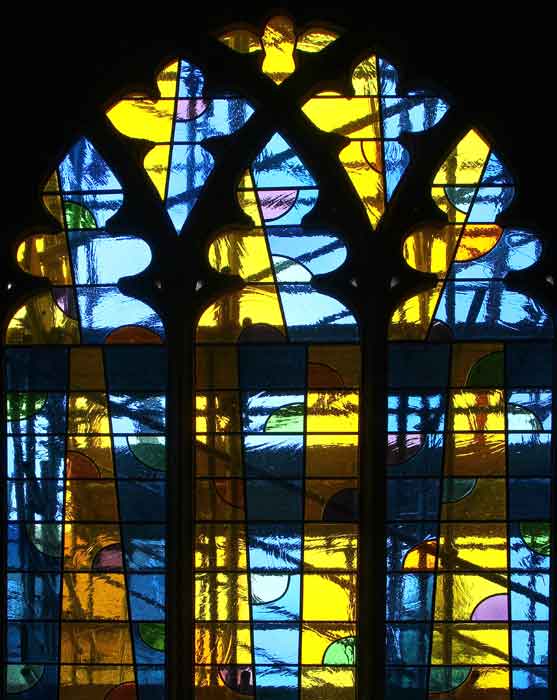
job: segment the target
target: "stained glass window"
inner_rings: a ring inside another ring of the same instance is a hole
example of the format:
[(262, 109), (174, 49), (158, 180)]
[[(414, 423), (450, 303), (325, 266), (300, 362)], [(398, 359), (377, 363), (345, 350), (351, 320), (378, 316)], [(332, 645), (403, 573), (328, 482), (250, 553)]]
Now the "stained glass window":
[(258, 24), (232, 23), (171, 53), (162, 50), (140, 82), (112, 91), (43, 176), (40, 214), (22, 219), (13, 241), (3, 337), (4, 420), (3, 681), (8, 699), (162, 700), (168, 698), (285, 700), (428, 699), (545, 700), (551, 698), (555, 617), (554, 458), (554, 329), (550, 274), (535, 282), (531, 271), (548, 270), (549, 250), (545, 235), (512, 214), (519, 186), (501, 148), (480, 126), (454, 117), (459, 107), (443, 90), (402, 78), (381, 41), (339, 26), (275, 15)]

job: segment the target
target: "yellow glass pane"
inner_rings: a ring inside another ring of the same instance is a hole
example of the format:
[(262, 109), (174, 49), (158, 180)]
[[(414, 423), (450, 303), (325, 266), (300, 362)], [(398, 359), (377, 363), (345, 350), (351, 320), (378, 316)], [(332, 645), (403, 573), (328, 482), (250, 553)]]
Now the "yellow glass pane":
[(505, 570), (508, 565), (507, 546), (508, 548), (507, 527), (505, 523), (479, 523), (466, 522), (462, 523), (440, 523), (439, 570), (453, 570), (496, 569)]
[(72, 278), (65, 233), (51, 235), (39, 234), (27, 237), (19, 246), (17, 252), (17, 264), (25, 271), (35, 276), (48, 278), (54, 284), (68, 285), (72, 284)]
[(306, 445), (306, 476), (345, 476), (358, 475), (358, 434), (329, 434), (327, 435), (307, 435), (305, 439)]
[(101, 524), (95, 525), (76, 523), (66, 523), (64, 527), (64, 570), (90, 570), (96, 556), (100, 550), (111, 545), (120, 544), (120, 525)]
[(452, 392), (449, 413), (449, 427), (456, 431), (500, 431), (505, 429), (505, 414), (504, 395), (502, 390), (492, 389), (494, 390), (457, 390)]
[(77, 479), (66, 480), (66, 493), (65, 518), (69, 521), (104, 521), (115, 522), (119, 521), (116, 488), (115, 482), (107, 479), (99, 480)]
[(306, 667), (301, 669), (301, 700), (332, 700), (355, 700), (355, 694), (356, 670), (349, 668), (330, 666), (320, 666), (316, 667)]
[(143, 139), (157, 143), (170, 142), (172, 133), (172, 123), (175, 100), (161, 100), (155, 101), (143, 98), (130, 99), (123, 99), (107, 112), (107, 116), (115, 128), (121, 133), (132, 138)]
[(55, 302), (50, 291), (46, 291), (37, 294), (26, 302), (14, 315), (9, 322), (6, 334), (6, 344), (79, 344), (80, 338), (78, 322), (66, 315)]
[(346, 523), (341, 524), (331, 523), (305, 524), (304, 533), (303, 561), (305, 570), (336, 569), (350, 571), (355, 571), (357, 567), (358, 539), (358, 526)]
[(385, 208), (383, 183), (383, 176), (381, 170), (374, 167), (369, 161), (364, 150), (364, 144), (367, 152), (380, 148), (379, 142), (366, 142), (354, 141), (339, 152), (339, 158), (349, 177), (351, 182), (364, 206), (372, 227), (375, 227), (382, 216)]
[(403, 569), (410, 569), (420, 571), (431, 571), (435, 570), (437, 563), (438, 544), (436, 539), (429, 539), (411, 548), (407, 553), (403, 562)]
[(352, 139), (381, 139), (381, 134), (379, 103), (379, 99), (374, 97), (360, 97), (348, 98), (341, 96), (327, 96), (323, 93), (319, 93), (304, 104), (302, 110), (314, 125), (323, 131), (337, 133)]
[(195, 411), (195, 423), (196, 433), (229, 432), (239, 432), (241, 428), (240, 406), (238, 392), (226, 391), (202, 393), (196, 394)]
[[(135, 670), (133, 666), (118, 665), (114, 666), (76, 665), (61, 665), (60, 670), (60, 681), (59, 700), (98, 700), (107, 698), (110, 691), (116, 686), (135, 683)], [(130, 686), (124, 689), (126, 693), (130, 693)]]
[(278, 84), (282, 83), (286, 78), (294, 72), (296, 68), (293, 55), (295, 43), (295, 34), (291, 20), (287, 17), (278, 16), (272, 18), (265, 27), (261, 40), (265, 54), (261, 71)]
[(295, 49), (309, 53), (315, 53), (319, 52), (335, 41), (340, 36), (338, 33), (328, 29), (322, 28), (313, 28), (304, 32), (298, 36)]
[(352, 621), (356, 619), (356, 577), (352, 574), (335, 573), (330, 575), (324, 574), (309, 574), (305, 573), (303, 581), (303, 619), (309, 621)]
[(273, 282), (274, 280), (271, 261), (264, 229), (253, 228), (247, 231), (234, 230), (220, 234), (210, 245), (208, 256), (209, 262), (213, 268), (220, 272), (237, 275), (248, 281), (255, 282)]
[(454, 700), (482, 700), (490, 695), (494, 698), (502, 698), (502, 700), (510, 700), (510, 671), (508, 667), (475, 667), (473, 677), (461, 687), (454, 691)]
[(57, 170), (54, 170), (49, 177), (44, 187), (43, 192), (48, 193), (59, 192), (60, 188), (58, 174)]
[(201, 621), (250, 621), (250, 608), (248, 600), (248, 578), (246, 574), (224, 573), (197, 573), (195, 577), (195, 619)]
[(357, 392), (345, 391), (310, 391), (307, 395), (307, 405), (306, 432), (311, 433), (330, 432), (328, 433), (358, 432), (359, 404), (359, 396)]
[(491, 479), (478, 479), (476, 484), (471, 493), (458, 502), (442, 504), (441, 518), (445, 520), (465, 520), (469, 519), (484, 520), (506, 519), (506, 481), (502, 479)]
[(195, 569), (247, 569), (246, 542), (246, 533), (244, 524), (214, 523), (216, 524), (200, 524), (196, 526), (195, 535)]
[(439, 283), (434, 288), (423, 291), (403, 301), (392, 315), (389, 333), (389, 340), (424, 340), (429, 331), (433, 315), (436, 309), (440, 294), (443, 288), (443, 284)]
[(484, 432), (474, 433), (448, 433), (445, 437), (444, 476), (483, 476), (504, 475), (506, 471), (506, 448), (505, 435), (501, 433), (488, 433)]
[(457, 243), (462, 230), (461, 226), (450, 225), (440, 228), (431, 226), (414, 232), (407, 236), (403, 244), (403, 256), (408, 265), (414, 269), (444, 276), (448, 271), (452, 261)]
[(451, 152), (437, 173), (433, 181), (433, 185), (474, 185), (479, 183), (490, 151), (490, 146), (476, 130), (471, 129), (461, 140)]
[(61, 625), (61, 663), (92, 664), (133, 664), (132, 645), (129, 624), (125, 623), (63, 623)]
[(254, 189), (239, 189), (236, 194), (239, 205), (242, 210), (252, 221), (254, 226), (262, 226), (263, 223), (256, 194)]
[(352, 80), (353, 89), (356, 96), (364, 95), (369, 96), (374, 96), (379, 95), (379, 88), (377, 74), (377, 56), (371, 55), (360, 62), (356, 67), (353, 73)]
[(431, 664), (436, 665), (504, 664), (509, 662), (509, 635), (507, 626), (502, 624), (493, 624), (463, 623), (461, 624), (434, 624), (431, 657)]
[(446, 213), (449, 222), (464, 223), (467, 218), (467, 213), (456, 208), (451, 202), (447, 196), (444, 186), (434, 186), (431, 190), (431, 197), (435, 204), (442, 212)]
[[(130, 137), (143, 139), (157, 143), (165, 143), (171, 140), (175, 100), (177, 92), (177, 82), (179, 65), (179, 61), (174, 61), (162, 70), (157, 79), (157, 85), (162, 99), (156, 100), (139, 97), (123, 99), (107, 111), (107, 116), (117, 130)], [(164, 161), (160, 152), (154, 158), (157, 164), (167, 167), (168, 159)], [(162, 174), (153, 179), (160, 193), (160, 178)], [(149, 161), (149, 170), (153, 172), (154, 165), (153, 158)]]
[(249, 332), (252, 338), (257, 331), (253, 326), (269, 326), (280, 334), (285, 334), (285, 328), (277, 292), (273, 285), (266, 285), (256, 286), (247, 286), (239, 291), (231, 292), (208, 307), (203, 313), (198, 323), (197, 338), (199, 342), (235, 342), (242, 332)]
[(476, 259), (493, 249), (499, 240), (504, 230), (500, 226), (485, 224), (467, 224), (464, 229), (455, 258), (458, 262)]
[(108, 403), (106, 394), (99, 392), (95, 392), (81, 393), (71, 392), (69, 396), (68, 423), (68, 432), (79, 434), (110, 433), (110, 423), (108, 413)]
[(46, 208), (58, 222), (62, 227), (65, 223), (61, 196), (58, 194), (53, 195), (49, 194), (43, 196), (43, 202)]
[(252, 663), (251, 644), (251, 629), (249, 624), (243, 623), (200, 623), (195, 625), (195, 663), (202, 664), (248, 664)]
[(256, 34), (248, 30), (239, 29), (226, 32), (218, 37), (221, 42), (230, 48), (242, 54), (252, 53), (261, 50), (261, 45), (259, 39)]
[(329, 646), (338, 640), (356, 636), (356, 626), (349, 624), (319, 624), (305, 623), (302, 628), (301, 645), (301, 663), (318, 665), (323, 663), (323, 658)]
[(497, 573), (488, 575), (442, 573), (437, 576), (435, 600), (435, 621), (467, 621), (471, 619), (474, 612), (479, 604), (486, 599), (496, 595), (508, 595), (508, 580), (506, 575)]
[(147, 173), (154, 185), (161, 199), (165, 198), (168, 175), (170, 152), (170, 145), (162, 144), (164, 145), (155, 145), (145, 156), (143, 165)]
[(62, 605), (62, 620), (128, 620), (128, 615), (125, 578), (124, 574), (103, 572), (98, 574), (94, 573), (64, 573), (63, 578)]
[(179, 64), (180, 61), (176, 60), (171, 62), (161, 70), (157, 77), (157, 85), (161, 98), (175, 98), (177, 95), (177, 87)]
[[(93, 347), (83, 347), (70, 349), (70, 388), (73, 390), (93, 390), (102, 391), (105, 387), (104, 367), (102, 349)], [(104, 403), (106, 408), (106, 397)]]
[(195, 496), (196, 516), (197, 520), (211, 520), (228, 521), (241, 520), (245, 519), (244, 498), (244, 484), (242, 480), (236, 479), (206, 479), (197, 479)]

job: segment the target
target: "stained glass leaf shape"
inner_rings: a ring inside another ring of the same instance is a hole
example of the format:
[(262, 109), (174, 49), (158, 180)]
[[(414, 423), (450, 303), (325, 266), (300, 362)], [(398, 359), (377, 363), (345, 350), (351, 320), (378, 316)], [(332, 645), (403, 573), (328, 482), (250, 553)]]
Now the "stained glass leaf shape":
[(260, 37), (254, 31), (245, 28), (228, 30), (219, 36), (220, 41), (233, 50), (239, 53), (248, 54), (263, 51), (263, 60), (261, 66), (261, 71), (277, 84), (281, 84), (296, 71), (295, 51), (301, 51), (307, 53), (318, 53), (335, 41), (340, 35), (336, 32), (328, 28), (312, 27), (300, 33), (296, 32), (293, 22), (289, 17), (281, 16), (274, 16), (266, 24)]
[(381, 219), (410, 161), (409, 153), (399, 140), (404, 132), (420, 132), (431, 128), (440, 121), (448, 109), (447, 103), (440, 98), (418, 91), (411, 92), (405, 97), (397, 96), (398, 75), (395, 68), (380, 57), (372, 54), (359, 63), (354, 70), (352, 77), (353, 96), (344, 96), (337, 92), (322, 92), (309, 99), (303, 106), (304, 113), (317, 127), (325, 131), (340, 134), (350, 139), (350, 143), (339, 152), (339, 159), (364, 207), (371, 225), (374, 229)]
[(245, 99), (229, 94), (221, 97), (207, 95), (204, 88), (204, 77), (201, 71), (185, 59), (178, 59), (168, 64), (157, 76), (157, 84), (160, 96), (157, 100), (131, 95), (121, 100), (107, 111), (107, 116), (117, 130), (128, 137), (147, 140), (153, 144), (146, 156), (143, 165), (157, 192), (163, 202), (177, 234), (181, 232), (183, 226), (196, 203), (214, 166), (214, 158), (202, 145), (204, 140), (216, 136), (227, 136), (237, 131), (247, 122), (253, 113), (253, 109)]
[(508, 207), (514, 195), (513, 179), (499, 157), (479, 131), (471, 128), (455, 146), (434, 176), (431, 191), (433, 200), (449, 221), (446, 225), (431, 224), (410, 233), (403, 242), (404, 260), (414, 269), (437, 274), (439, 281), (437, 285), (402, 302), (392, 317), (391, 339), (424, 339), (430, 334), (442, 332), (456, 338), (489, 338), (501, 333), (507, 336), (549, 335), (551, 326), (548, 315), (535, 301), (522, 293), (505, 288), (503, 281), (508, 272), (529, 267), (537, 260), (541, 252), (541, 242), (532, 232), (514, 229), (504, 229), (495, 223), (498, 215)]
[(74, 145), (48, 180), (43, 195), (44, 204), (57, 218), (64, 230), (60, 233), (31, 235), (25, 238), (17, 250), (17, 263), (26, 272), (49, 279), (52, 286), (50, 291), (39, 293), (26, 302), (15, 314), (9, 323), (7, 337), (9, 343), (57, 343), (102, 342), (116, 332), (122, 335), (122, 327), (143, 329), (142, 339), (147, 342), (159, 342), (164, 332), (160, 318), (147, 304), (122, 293), (117, 286), (118, 279), (144, 271), (151, 261), (151, 250), (145, 241), (130, 234), (110, 234), (105, 229), (106, 222), (122, 206), (123, 194), (119, 182), (107, 163), (91, 143), (83, 138)]

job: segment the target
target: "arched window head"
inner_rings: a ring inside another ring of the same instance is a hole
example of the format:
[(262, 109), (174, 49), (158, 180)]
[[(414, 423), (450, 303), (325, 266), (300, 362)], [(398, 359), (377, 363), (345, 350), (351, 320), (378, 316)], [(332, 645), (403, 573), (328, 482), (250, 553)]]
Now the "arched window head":
[(42, 213), (15, 231), (4, 319), (6, 569), (3, 579), (7, 622), (2, 643), (7, 698), (158, 700), (193, 696), (198, 700), (354, 700), (364, 698), (428, 700), (546, 700), (554, 691), (551, 635), (555, 635), (552, 436), (553, 332), (548, 244), (538, 230), (513, 217), (517, 189), (505, 153), (481, 125), (461, 121), (445, 91), (401, 78), (382, 42), (340, 27), (278, 15), (261, 23), (224, 26), (206, 41), (157, 54), (148, 76), (116, 87), (66, 151), (43, 174)]

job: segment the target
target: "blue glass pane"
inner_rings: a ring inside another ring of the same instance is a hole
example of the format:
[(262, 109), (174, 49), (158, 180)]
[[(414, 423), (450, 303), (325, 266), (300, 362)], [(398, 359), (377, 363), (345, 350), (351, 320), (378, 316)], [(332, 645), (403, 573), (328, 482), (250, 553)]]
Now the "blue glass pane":
[(302, 528), (284, 524), (277, 523), (272, 525), (258, 524), (248, 524), (248, 540), (250, 555), (250, 570), (256, 572), (299, 571), (301, 563)]
[(213, 168), (214, 162), (213, 156), (201, 146), (184, 144), (176, 144), (172, 147), (171, 164), (166, 201), (168, 213), (177, 232), (181, 230), (185, 222), (197, 200)]
[(385, 141), (383, 145), (384, 162), (384, 166), (387, 194), (387, 200), (390, 200), (398, 184), (410, 162), (410, 156), (406, 148), (396, 141)]
[(310, 284), (279, 284), (278, 288), (290, 339), (297, 342), (310, 342), (319, 338), (320, 342), (358, 341), (358, 330), (356, 320), (348, 308), (336, 299), (332, 297), (313, 290)]
[(406, 98), (386, 97), (382, 99), (383, 137), (387, 139), (393, 139), (398, 138), (402, 132), (418, 132), (426, 130), (438, 123), (448, 110), (448, 105), (438, 98), (415, 94)]
[[(274, 575), (254, 573), (250, 578), (253, 605), (252, 610), (253, 619), (257, 621), (264, 621), (287, 622), (298, 618), (300, 614), (300, 575), (290, 575), (283, 573), (278, 573)], [(272, 597), (266, 603), (258, 602), (261, 598), (266, 601), (269, 597), (269, 593)], [(279, 597), (274, 597), (274, 590), (283, 594)]]
[(392, 393), (388, 398), (388, 429), (389, 433), (400, 432), (436, 432), (444, 429), (445, 421), (445, 398), (443, 394), (430, 392), (430, 393), (413, 394), (405, 392)]
[[(202, 108), (199, 100), (195, 101), (195, 110), (189, 109), (188, 101), (178, 101), (174, 138), (174, 142), (200, 142), (207, 138), (232, 134), (243, 126), (251, 116), (254, 111), (247, 101), (243, 99), (230, 97), (225, 99), (213, 99), (205, 101)], [(195, 118), (191, 118), (202, 110), (204, 110)]]
[(7, 611), (9, 619), (20, 619), (29, 620), (33, 618), (44, 620), (57, 619), (59, 612), (60, 575), (35, 572), (31, 574), (8, 573), (7, 578)]
[(269, 229), (269, 245), (272, 254), (286, 256), (294, 259), (305, 266), (313, 274), (324, 274), (340, 267), (345, 261), (347, 254), (346, 245), (336, 236), (320, 230), (311, 231), (307, 229), (299, 229), (292, 227), (282, 229), (273, 227)]
[(87, 343), (103, 343), (107, 335), (114, 330), (123, 326), (134, 325), (142, 326), (151, 330), (163, 337), (164, 331), (161, 319), (152, 308), (137, 299), (122, 294), (117, 287), (109, 286), (101, 287), (77, 287), (77, 294), (82, 326), (82, 333), (83, 341)]
[(550, 579), (548, 574), (532, 573), (528, 574), (511, 574), (511, 616), (514, 621), (523, 621), (534, 622), (547, 621), (549, 617), (550, 585)]
[(525, 269), (534, 264), (541, 254), (542, 246), (538, 237), (531, 233), (516, 229), (505, 229), (499, 241), (491, 251), (475, 260), (467, 262), (454, 262), (451, 269), (451, 276), (457, 279), (479, 279), (504, 278), (509, 271)]
[(512, 655), (514, 663), (520, 664), (537, 665), (548, 665), (548, 647), (549, 631), (547, 625), (523, 624), (524, 625), (513, 624), (512, 629)]
[(129, 575), (128, 579), (129, 585), (131, 614), (134, 620), (157, 621), (164, 621), (165, 617), (165, 576), (152, 574), (134, 574)]
[(430, 574), (413, 574), (393, 575), (387, 576), (386, 595), (386, 619), (396, 621), (420, 621), (429, 619), (432, 611), (434, 576)]
[(532, 298), (521, 293), (506, 289), (502, 282), (455, 282), (447, 280), (436, 314), (435, 319), (449, 326), (457, 339), (502, 339), (518, 337), (550, 337), (552, 332), (552, 324), (544, 309)]
[(7, 503), (9, 520), (45, 521), (52, 520), (62, 520), (64, 503), (64, 482), (52, 479), (25, 479), (15, 481), (7, 480)]
[(272, 189), (290, 187), (318, 186), (310, 173), (290, 145), (278, 134), (274, 134), (256, 158), (253, 164), (253, 175), (256, 188), (268, 188)]
[(75, 284), (93, 285), (100, 284), (116, 284), (121, 277), (138, 274), (148, 266), (152, 257), (151, 250), (146, 242), (136, 237), (121, 235), (116, 236), (98, 232), (93, 233), (82, 230), (75, 230), (68, 233), (72, 258), (74, 278)]
[(7, 476), (15, 478), (61, 478), (64, 474), (65, 438), (61, 435), (22, 435), (20, 436), (8, 436), (7, 440), (8, 460), (8, 469)]
[(66, 217), (68, 217), (68, 208), (75, 204), (86, 209), (89, 215), (93, 218), (94, 222), (98, 228), (103, 228), (107, 222), (118, 210), (122, 206), (123, 200), (123, 196), (121, 192), (107, 194), (89, 193), (78, 194), (74, 193), (62, 196), (66, 206)]
[(387, 664), (405, 665), (427, 664), (430, 646), (430, 625), (426, 624), (413, 624), (410, 623), (401, 625), (391, 624), (386, 625), (386, 644)]
[(156, 433), (164, 433), (165, 407), (166, 399), (165, 395), (155, 394), (115, 394), (110, 395), (110, 404), (112, 428), (114, 433), (127, 434)]
[(21, 622), (9, 622), (8, 627), (8, 663), (25, 663), (29, 664), (40, 663), (56, 663), (58, 654), (58, 633), (59, 627), (58, 623), (50, 623), (45, 621), (37, 622)]
[(120, 184), (105, 161), (87, 139), (82, 138), (72, 147), (60, 165), (59, 169), (61, 189), (65, 191), (112, 190), (120, 190)]

